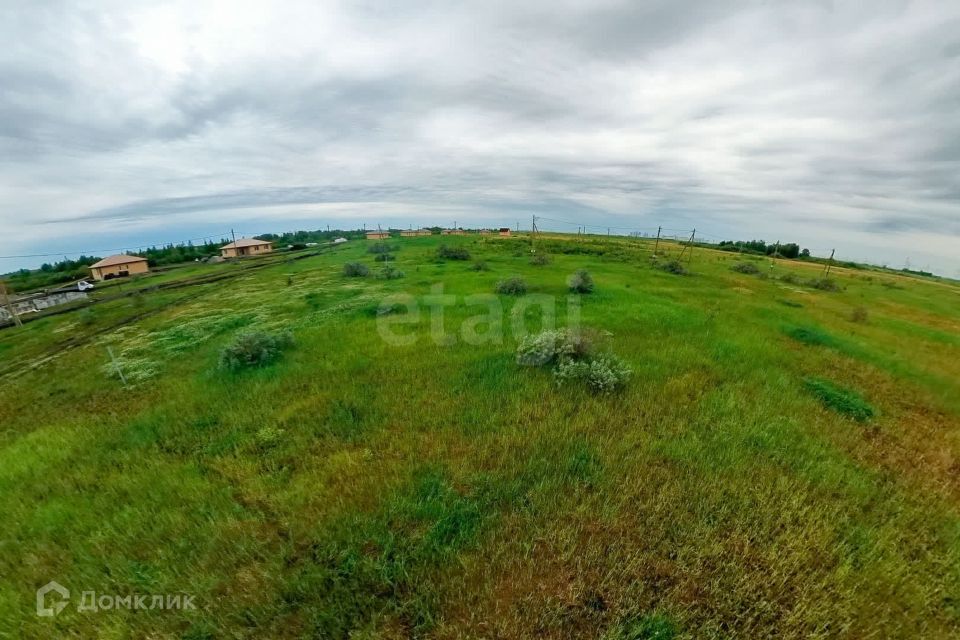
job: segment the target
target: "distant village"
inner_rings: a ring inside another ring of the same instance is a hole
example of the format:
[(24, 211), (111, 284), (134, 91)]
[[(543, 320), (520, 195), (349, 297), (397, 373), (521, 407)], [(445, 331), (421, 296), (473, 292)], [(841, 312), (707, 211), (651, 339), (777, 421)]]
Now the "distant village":
[[(0, 324), (10, 324), (25, 315), (36, 313), (57, 306), (87, 300), (89, 291), (96, 288), (96, 284), (121, 278), (137, 277), (151, 272), (150, 259), (141, 255), (121, 253), (103, 258), (86, 267), (89, 277), (66, 284), (20, 295), (9, 294), (6, 287), (0, 286)], [(219, 254), (191, 260), (213, 263), (267, 255), (274, 252), (276, 243), (268, 233), (264, 238), (241, 238), (219, 246)], [(434, 235), (465, 235), (470, 234), (511, 236), (511, 228), (468, 230), (459, 227), (449, 228), (423, 228), (394, 231), (370, 230), (362, 232), (369, 241), (385, 240), (396, 235), (403, 237), (414, 237)], [(283, 250), (301, 249), (318, 246), (319, 242), (291, 243), (284, 246)], [(327, 244), (338, 244), (349, 241), (346, 237), (338, 236), (329, 240)]]

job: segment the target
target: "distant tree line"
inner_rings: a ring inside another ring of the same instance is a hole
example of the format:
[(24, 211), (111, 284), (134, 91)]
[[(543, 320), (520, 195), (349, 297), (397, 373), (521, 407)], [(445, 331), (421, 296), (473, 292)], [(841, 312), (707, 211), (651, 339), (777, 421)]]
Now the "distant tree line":
[(339, 237), (344, 237), (348, 239), (365, 239), (365, 232), (361, 230), (347, 230), (333, 229), (331, 230), (322, 230), (308, 231), (304, 230), (287, 232), (276, 234), (269, 233), (258, 235), (258, 238), (274, 242), (275, 247), (291, 246), (295, 248), (300, 248), (310, 243), (319, 243), (328, 242)]
[(749, 241), (721, 241), (718, 246), (721, 250), (759, 255), (766, 255), (782, 257), (791, 259), (802, 258), (810, 258), (810, 249), (802, 248), (796, 243), (778, 243), (769, 244), (762, 240), (751, 240)]

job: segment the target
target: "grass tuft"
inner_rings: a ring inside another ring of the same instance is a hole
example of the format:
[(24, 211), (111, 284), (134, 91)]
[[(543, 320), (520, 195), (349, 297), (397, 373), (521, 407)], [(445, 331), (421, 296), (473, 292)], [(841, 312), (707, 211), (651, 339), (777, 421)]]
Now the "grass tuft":
[(812, 393), (826, 406), (854, 419), (859, 422), (865, 422), (876, 415), (876, 409), (856, 392), (840, 387), (824, 379), (818, 378), (808, 378), (803, 381), (807, 389)]

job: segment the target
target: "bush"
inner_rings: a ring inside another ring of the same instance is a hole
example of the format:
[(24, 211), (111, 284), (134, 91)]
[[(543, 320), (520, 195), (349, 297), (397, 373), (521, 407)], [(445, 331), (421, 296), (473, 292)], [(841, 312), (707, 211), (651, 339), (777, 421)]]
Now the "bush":
[(386, 253), (380, 253), (375, 256), (375, 261), (379, 262), (383, 262), (392, 261), (396, 259), (392, 254)]
[(96, 320), (96, 315), (92, 308), (85, 308), (78, 313), (77, 319), (78, 323), (82, 326), (91, 326)]
[(550, 263), (550, 256), (545, 253), (540, 253), (532, 256), (530, 260), (530, 264), (536, 266), (542, 266), (546, 265)]
[(792, 338), (805, 344), (819, 346), (837, 346), (837, 341), (834, 337), (820, 329), (815, 327), (793, 327), (785, 330), (785, 333)]
[(585, 269), (580, 269), (568, 278), (568, 286), (570, 291), (583, 294), (592, 292), (594, 288), (594, 283), (589, 273)]
[(750, 275), (758, 275), (760, 272), (760, 270), (754, 263), (738, 262), (731, 267), (731, 270), (738, 273)]
[(524, 295), (527, 291), (527, 286), (524, 280), (519, 277), (513, 277), (497, 282), (496, 292), (500, 294), (513, 295)]
[(783, 275), (779, 278), (781, 282), (794, 285), (800, 284), (800, 278), (794, 274), (788, 273)]
[(632, 370), (621, 360), (611, 354), (602, 354), (590, 360), (565, 360), (559, 363), (554, 373), (558, 386), (571, 381), (585, 381), (595, 392), (607, 393), (623, 387), (632, 375)]
[(219, 362), (221, 368), (232, 370), (263, 366), (277, 359), (283, 350), (293, 345), (293, 338), (291, 332), (285, 332), (274, 334), (261, 331), (241, 333), (233, 342), (221, 351)]
[(385, 242), (378, 242), (368, 246), (367, 252), (371, 254), (387, 254), (392, 250), (389, 244)]
[(391, 304), (382, 304), (377, 306), (375, 312), (375, 316), (382, 316), (404, 314), (408, 312), (408, 308), (406, 305), (399, 303), (393, 303)]
[(402, 278), (405, 276), (404, 272), (390, 265), (385, 265), (381, 271), (376, 274), (376, 278), (381, 279), (389, 280)]
[(490, 270), (489, 266), (487, 262), (482, 260), (473, 263), (470, 268), (471, 270), (479, 272), (482, 271), (488, 271)]
[(559, 362), (563, 360), (581, 360), (588, 357), (593, 352), (594, 342), (592, 336), (582, 332), (577, 332), (566, 329), (545, 331), (538, 334), (525, 336), (518, 345), (516, 360), (518, 364), (525, 366), (542, 366)]
[(826, 406), (852, 418), (859, 422), (864, 422), (876, 415), (876, 410), (860, 395), (852, 391), (839, 387), (828, 381), (818, 378), (809, 378), (804, 381), (805, 386)]
[(658, 265), (660, 269), (668, 273), (679, 275), (687, 275), (687, 269), (677, 260), (672, 260)]
[(864, 307), (856, 307), (851, 314), (851, 321), (857, 323), (864, 324), (868, 322), (869, 317), (868, 310)]
[(437, 251), (437, 256), (442, 259), (461, 260), (469, 260), (471, 256), (469, 252), (464, 247), (452, 247), (445, 245), (441, 245)]
[(813, 288), (821, 290), (834, 292), (840, 290), (839, 286), (835, 281), (828, 278), (817, 278), (806, 281), (806, 285)]
[(344, 264), (343, 272), (346, 277), (364, 277), (368, 276), (370, 272), (368, 267), (365, 264), (357, 262), (353, 262)]

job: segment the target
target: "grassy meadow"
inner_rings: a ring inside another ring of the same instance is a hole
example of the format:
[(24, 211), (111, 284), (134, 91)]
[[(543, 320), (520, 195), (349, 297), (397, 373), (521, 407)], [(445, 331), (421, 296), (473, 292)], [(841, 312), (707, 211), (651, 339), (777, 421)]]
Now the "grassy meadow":
[[(240, 269), (232, 279), (120, 297), (0, 333), (0, 638), (604, 638), (947, 638), (960, 636), (960, 290), (955, 283), (834, 267), (835, 292), (808, 286), (823, 266), (695, 248), (685, 276), (659, 268), (682, 248), (662, 242), (660, 262), (651, 262), (652, 242), (621, 238), (544, 236), (535, 245), (547, 264), (532, 264), (530, 238), (456, 237), (392, 238), (394, 261), (377, 262), (364, 241), (353, 241), (292, 262), (281, 257), (254, 271), (235, 265), (193, 265), (186, 274)], [(548, 369), (517, 366), (515, 321), (536, 331), (542, 310), (513, 295), (498, 295), (504, 314), (476, 329), (503, 339), (465, 341), (459, 330), (479, 312), (468, 296), (493, 293), (499, 280), (522, 276), (530, 293), (555, 299), (559, 326), (577, 314), (634, 373), (624, 388), (608, 394), (556, 383)], [(231, 371), (218, 366), (222, 349), (246, 331), (290, 332), (294, 343), (268, 366)], [(77, 610), (83, 590), (106, 594), (190, 594), (196, 610)], [(411, 294), (421, 313), (393, 318), (407, 345), (391, 344), (378, 330), (380, 303), (392, 294)], [(35, 590), (52, 579), (71, 589), (71, 604), (53, 618), (35, 615)], [(597, 286), (571, 303), (566, 278), (587, 268)], [(442, 341), (427, 305), (439, 286), (454, 302), (444, 308)], [(440, 242), (468, 250), (470, 260), (438, 259)], [(367, 277), (344, 276), (348, 261), (368, 265)], [(386, 263), (404, 272), (402, 279), (376, 278)], [(730, 269), (740, 262), (755, 264), (758, 275)], [(108, 346), (124, 373), (127, 387), (117, 377)]]

